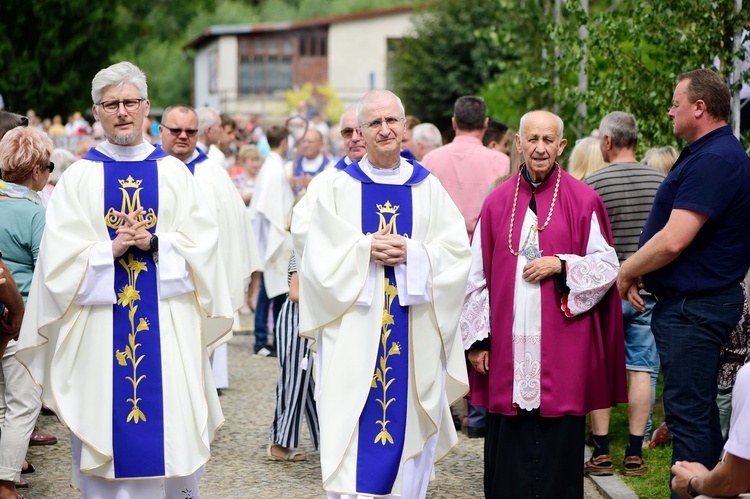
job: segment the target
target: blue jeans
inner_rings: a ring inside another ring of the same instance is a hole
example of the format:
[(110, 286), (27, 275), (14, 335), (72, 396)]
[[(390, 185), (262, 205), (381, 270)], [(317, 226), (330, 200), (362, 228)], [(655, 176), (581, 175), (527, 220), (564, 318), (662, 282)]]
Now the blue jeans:
[(659, 373), (659, 359), (655, 342), (651, 329), (652, 310), (656, 302), (652, 296), (644, 295), (643, 298), (646, 311), (642, 313), (634, 309), (627, 300), (622, 300), (626, 359), (626, 370)]
[(651, 324), (658, 350), (664, 377), (663, 401), (667, 426), (672, 433), (673, 443), (672, 464), (676, 461), (698, 461), (711, 470), (717, 463), (723, 446), (718, 409), (716, 404), (717, 386), (716, 378), (720, 351), (730, 332), (740, 319), (743, 305), (743, 294), (739, 285), (728, 289), (700, 296), (680, 296), (661, 301), (654, 306)]
[(263, 277), (261, 276), (259, 292), (256, 306), (254, 327), (255, 341), (254, 351), (256, 352), (267, 345), (269, 333), (268, 326), (268, 317), (269, 307), (273, 304), (273, 324), (275, 324), (283, 304), (286, 298), (286, 294), (282, 294), (271, 299), (267, 295)]

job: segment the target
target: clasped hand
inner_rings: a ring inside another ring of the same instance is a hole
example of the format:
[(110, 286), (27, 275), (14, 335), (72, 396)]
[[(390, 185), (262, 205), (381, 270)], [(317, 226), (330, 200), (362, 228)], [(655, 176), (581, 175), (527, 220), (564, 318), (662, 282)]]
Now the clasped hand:
[(526, 264), (523, 269), (522, 278), (528, 282), (538, 282), (544, 279), (560, 272), (561, 268), (561, 262), (559, 258), (554, 256), (548, 256), (535, 259)]
[(644, 288), (643, 282), (641, 277), (629, 278), (623, 273), (621, 268), (616, 281), (616, 285), (621, 298), (628, 301), (633, 308), (642, 313), (646, 311), (645, 303), (643, 299), (640, 295), (639, 291)]
[(142, 250), (147, 251), (150, 247), (151, 234), (145, 227), (149, 221), (145, 219), (138, 221), (138, 216), (144, 212), (144, 208), (140, 207), (135, 211), (128, 214), (116, 211), (112, 212), (123, 221), (122, 225), (116, 231), (117, 236), (112, 242), (112, 248), (113, 256), (116, 258), (125, 253), (129, 247), (134, 246)]
[(390, 225), (373, 234), (371, 245), (371, 261), (383, 266), (395, 266), (406, 262), (406, 241), (404, 237), (390, 233)]

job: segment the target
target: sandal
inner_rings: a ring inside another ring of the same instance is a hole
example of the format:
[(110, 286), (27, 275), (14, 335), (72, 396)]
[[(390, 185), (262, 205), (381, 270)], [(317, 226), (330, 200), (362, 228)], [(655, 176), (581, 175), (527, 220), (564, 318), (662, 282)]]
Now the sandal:
[(35, 468), (32, 464), (27, 462), (28, 461), (24, 461), (24, 463), (25, 467), (22, 468), (21, 473), (22, 474), (26, 474), (33, 473), (35, 472)]
[(16, 482), (15, 485), (16, 489), (22, 488), (24, 489), (29, 488), (29, 482), (23, 478), (20, 478), (19, 482)]
[(630, 456), (626, 456), (623, 461), (624, 469), (624, 476), (640, 476), (644, 475), (648, 471), (648, 467), (645, 463), (641, 456), (637, 456), (632, 455)]
[(295, 449), (292, 449), (282, 456), (279, 456), (272, 453), (272, 448), (285, 449), (283, 446), (276, 444), (270, 444), (267, 448), (267, 456), (270, 460), (277, 461), (297, 462), (306, 460), (307, 456), (303, 453)]
[(584, 463), (584, 474), (595, 476), (609, 476), (614, 474), (614, 469), (611, 457), (609, 454), (603, 454), (595, 457), (592, 456), (589, 461)]

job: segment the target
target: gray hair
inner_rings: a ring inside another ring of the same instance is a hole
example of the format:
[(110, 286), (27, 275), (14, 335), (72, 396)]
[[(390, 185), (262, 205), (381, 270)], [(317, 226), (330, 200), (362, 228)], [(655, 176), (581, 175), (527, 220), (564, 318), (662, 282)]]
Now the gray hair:
[(209, 128), (220, 122), (220, 113), (213, 108), (207, 106), (196, 109), (195, 111), (198, 118), (198, 137), (205, 137), (205, 131)]
[(600, 137), (611, 136), (615, 148), (633, 150), (637, 147), (638, 135), (637, 123), (634, 115), (624, 112), (617, 111), (607, 114), (602, 120), (599, 127)]
[(75, 156), (69, 150), (62, 148), (56, 148), (51, 152), (50, 160), (55, 166), (54, 171), (49, 174), (48, 183), (56, 185), (63, 173), (68, 167), (76, 161)]
[(120, 88), (126, 83), (130, 83), (136, 87), (141, 98), (148, 99), (148, 89), (146, 80), (146, 76), (142, 70), (130, 62), (124, 61), (112, 65), (99, 71), (92, 80), (92, 100), (95, 105), (101, 101), (102, 95), (105, 89), (112, 86), (116, 86)]
[(414, 144), (421, 143), (427, 147), (432, 149), (443, 146), (441, 132), (433, 123), (422, 123), (414, 127), (412, 131), (412, 141)]
[(523, 127), (525, 120), (530, 114), (538, 112), (547, 112), (555, 117), (557, 121), (558, 125), (558, 140), (563, 138), (564, 125), (563, 121), (560, 117), (555, 114), (548, 111), (540, 110), (534, 110), (536, 111), (531, 111), (524, 114), (521, 118), (519, 124), (519, 130), (518, 135), (522, 137)]
[(356, 110), (357, 122), (360, 126), (363, 124), (364, 110), (366, 106), (388, 99), (393, 99), (397, 102), (400, 112), (400, 118), (405, 118), (405, 110), (401, 100), (397, 95), (387, 90), (373, 90), (364, 95), (361, 100), (357, 103)]
[(355, 121), (356, 119), (356, 114), (357, 104), (353, 104), (346, 108), (346, 109), (342, 114), (340, 118), (339, 127), (343, 128), (344, 124), (343, 122), (345, 117), (348, 113), (353, 112), (355, 113)]

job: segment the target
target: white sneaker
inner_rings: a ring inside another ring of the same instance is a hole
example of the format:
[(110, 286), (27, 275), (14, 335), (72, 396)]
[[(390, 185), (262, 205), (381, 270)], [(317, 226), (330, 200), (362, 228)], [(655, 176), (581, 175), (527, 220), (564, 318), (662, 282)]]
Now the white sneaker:
[(275, 357), (277, 356), (275, 351), (271, 350), (267, 347), (263, 347), (255, 354), (256, 356), (265, 357)]

